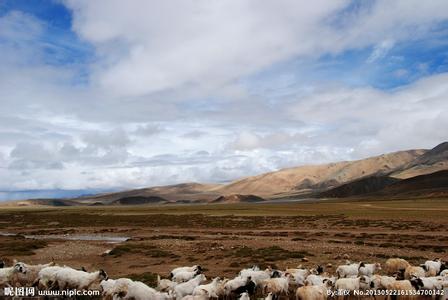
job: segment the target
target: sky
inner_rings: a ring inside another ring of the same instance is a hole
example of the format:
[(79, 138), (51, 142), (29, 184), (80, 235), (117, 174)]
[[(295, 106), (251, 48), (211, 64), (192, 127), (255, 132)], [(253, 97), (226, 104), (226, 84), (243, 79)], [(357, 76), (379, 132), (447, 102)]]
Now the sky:
[(0, 0), (0, 199), (70, 196), (91, 193), (190, 182), (224, 183), (243, 177), (295, 166), (357, 159), (405, 149), (431, 148), (448, 139), (448, 2), (444, 0), (369, 0), (365, 1), (331, 0), (300, 1), (294, 0), (182, 0), (162, 1), (140, 0)]

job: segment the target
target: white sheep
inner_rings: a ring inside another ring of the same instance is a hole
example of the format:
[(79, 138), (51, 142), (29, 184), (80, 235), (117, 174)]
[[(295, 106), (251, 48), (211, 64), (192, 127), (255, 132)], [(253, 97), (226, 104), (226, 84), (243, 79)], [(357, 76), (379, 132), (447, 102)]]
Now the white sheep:
[(43, 269), (49, 267), (53, 266), (56, 264), (54, 262), (50, 262), (52, 263), (34, 265), (24, 264), (27, 270), (26, 273), (15, 272), (14, 276), (13, 280), (20, 286), (31, 286), (37, 280), (39, 272)]
[(359, 272), (359, 268), (361, 264), (362, 263), (351, 263), (353, 264), (342, 265), (338, 266), (336, 270), (337, 277), (340, 278), (345, 278), (354, 277), (358, 276)]
[(205, 295), (198, 295), (192, 296), (194, 295), (188, 295), (184, 296), (181, 300), (207, 300), (209, 299), (207, 295), (203, 294)]
[(129, 299), (138, 300), (155, 300), (157, 296), (157, 291), (154, 289), (139, 281), (134, 281), (127, 285), (120, 285), (115, 287), (113, 294), (114, 300), (125, 300)]
[(304, 283), (306, 286), (311, 285), (315, 285), (319, 286), (323, 284), (323, 282), (324, 278), (321, 276), (319, 275), (311, 274), (307, 276), (305, 281)]
[(185, 296), (187, 295), (191, 295), (193, 292), (195, 287), (199, 286), (200, 284), (206, 280), (206, 277), (202, 274), (200, 274), (195, 277), (187, 282), (181, 283), (175, 286), (174, 290), (176, 295), (176, 299), (180, 300), (181, 299)]
[(180, 272), (198, 272), (196, 271), (202, 272), (202, 270), (201, 266), (197, 265), (193, 265), (195, 266), (187, 267), (180, 267), (173, 269), (170, 273), (170, 278), (171, 278), (175, 275)]
[(221, 280), (216, 290), (216, 295), (217, 293), (218, 297), (224, 297), (226, 295), (225, 292), (225, 287), (226, 283), (230, 280), (227, 278), (223, 278), (225, 279)]
[(27, 271), (26, 265), (24, 263), (20, 262), (16, 262), (12, 267), (1, 268), (0, 271), (0, 288), (11, 286), (16, 286), (15, 282), (13, 282), (15, 274), (20, 273), (25, 274)]
[(242, 293), (238, 299), (241, 300), (250, 300), (249, 294), (247, 292), (243, 292), (245, 293)]
[(114, 292), (121, 287), (125, 286), (129, 286), (133, 281), (131, 279), (125, 278), (121, 278), (114, 280), (115, 279), (110, 279), (102, 280), (100, 284), (100, 289), (102, 293), (103, 299), (104, 300), (112, 300), (113, 298)]
[(335, 287), (336, 290), (344, 290), (351, 291), (363, 289), (369, 289), (370, 287), (370, 283), (371, 281), (369, 277), (365, 276), (359, 276), (361, 277), (353, 278), (340, 278), (336, 280)]
[(387, 289), (387, 287), (391, 286), (396, 280), (396, 278), (389, 276), (387, 276), (375, 274), (376, 275), (371, 276), (371, 283), (370, 287), (374, 289)]
[(424, 264), (425, 268), (427, 272), (427, 276), (435, 276), (440, 273), (442, 262), (440, 259), (437, 259), (433, 260), (427, 260)]
[(100, 282), (100, 281), (108, 278), (104, 270), (100, 270), (95, 272), (91, 272), (91, 273), (73, 269), (71, 268), (63, 268), (55, 272), (55, 283), (61, 291), (62, 290), (69, 288), (82, 290), (83, 289), (88, 289), (96, 282)]
[(402, 291), (407, 291), (407, 292), (416, 290), (411, 283), (411, 281), (409, 280), (397, 280), (393, 282), (388, 286), (386, 288), (387, 290)]
[(404, 272), (404, 279), (410, 279), (420, 277), (425, 277), (426, 272), (425, 271), (422, 267), (418, 266), (410, 266), (406, 268)]
[(393, 275), (397, 273), (398, 272), (404, 271), (407, 267), (412, 266), (406, 260), (399, 258), (390, 258), (386, 261), (385, 266), (385, 270), (388, 275)]
[(173, 300), (175, 298), (172, 291), (166, 292), (161, 292), (157, 291), (154, 296), (154, 300)]
[(229, 294), (230, 296), (231, 292), (235, 290), (240, 287), (244, 286), (247, 282), (247, 278), (243, 278), (239, 276), (227, 281), (224, 285), (224, 294), (228, 296)]
[(301, 286), (305, 284), (305, 280), (310, 273), (310, 271), (306, 269), (290, 269), (294, 271), (295, 272), (288, 272), (288, 268), (286, 272), (291, 274), (294, 281), (298, 286)]
[(34, 283), (33, 282), (33, 286), (37, 286), (41, 289), (49, 289), (53, 287), (56, 281), (56, 272), (63, 269), (64, 268), (70, 268), (66, 266), (62, 267), (63, 266), (49, 266), (51, 267), (46, 267), (40, 270)]
[(219, 297), (218, 292), (218, 291), (220, 284), (220, 278), (216, 276), (210, 283), (206, 284), (200, 285), (194, 288), (193, 293), (193, 295), (203, 295), (205, 291), (205, 293), (208, 297), (217, 298)]
[(359, 275), (371, 276), (375, 273), (381, 270), (381, 265), (380, 263), (376, 263), (368, 264), (361, 263), (358, 272), (359, 270)]
[(441, 277), (423, 277), (421, 278), (415, 278), (411, 279), (411, 283), (417, 290), (421, 289), (428, 290), (439, 290), (443, 289), (443, 281)]
[(168, 279), (161, 279), (159, 275), (157, 275), (157, 287), (156, 289), (160, 291), (172, 291), (177, 284), (177, 283)]
[(239, 274), (240, 277), (244, 278), (248, 278), (250, 277), (253, 282), (257, 285), (259, 285), (263, 280), (271, 278), (270, 277), (271, 271), (269, 268), (265, 270), (256, 270), (248, 269), (242, 270)]
[(312, 285), (299, 287), (296, 291), (296, 300), (323, 300), (327, 299), (328, 295), (328, 290), (332, 288), (333, 283), (329, 280), (325, 280), (321, 285)]
[(288, 294), (289, 284), (290, 279), (292, 275), (288, 273), (279, 278), (273, 278), (267, 279), (262, 282), (263, 290), (264, 293), (268, 293), (271, 292), (275, 295), (286, 294)]
[(179, 271), (181, 272), (177, 272), (172, 278), (173, 281), (177, 283), (185, 282), (190, 280), (200, 273), (197, 272), (199, 271)]

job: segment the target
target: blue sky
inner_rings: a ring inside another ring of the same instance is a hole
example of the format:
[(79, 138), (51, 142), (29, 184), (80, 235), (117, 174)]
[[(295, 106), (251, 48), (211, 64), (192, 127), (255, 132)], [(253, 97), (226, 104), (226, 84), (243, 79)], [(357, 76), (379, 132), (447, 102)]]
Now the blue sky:
[(447, 113), (448, 29), (448, 6), (446, 1), (378, 1), (319, 0), (311, 6), (305, 1), (192, 1), (165, 2), (132, 0), (123, 5), (122, 1), (48, 1), (7, 1), (0, 1), (0, 101), (5, 110), (0, 113), (0, 190), (5, 191), (0, 198), (15, 197), (26, 190), (41, 191), (46, 195), (53, 189), (58, 196), (64, 190), (113, 190), (193, 181), (210, 182), (227, 182), (241, 177), (293, 166), (367, 157), (387, 152), (412, 148), (429, 148), (447, 139), (448, 124), (443, 116)]

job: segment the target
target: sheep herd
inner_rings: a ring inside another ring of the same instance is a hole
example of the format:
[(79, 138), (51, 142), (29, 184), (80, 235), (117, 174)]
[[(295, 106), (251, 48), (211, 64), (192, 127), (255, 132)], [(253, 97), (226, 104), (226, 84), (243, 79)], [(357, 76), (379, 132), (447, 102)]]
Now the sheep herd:
[[(31, 265), (15, 261), (9, 268), (0, 259), (0, 288), (9, 287), (35, 287), (48, 290), (61, 290), (68, 289), (87, 290), (100, 289), (103, 299), (117, 300), (122, 299), (147, 300), (203, 300), (212, 298), (249, 300), (262, 298), (270, 300), (280, 297), (294, 297), (298, 300), (317, 300), (352, 295), (357, 291), (371, 291), (368, 295), (399, 296), (415, 297), (419, 295), (427, 295), (421, 291), (431, 291), (432, 298), (445, 299), (448, 286), (448, 264), (440, 259), (429, 260), (418, 266), (414, 266), (402, 258), (389, 258), (382, 267), (380, 263), (349, 262), (336, 268), (332, 275), (321, 266), (310, 269), (300, 267), (277, 270), (269, 267), (263, 270), (255, 266), (241, 270), (235, 278), (230, 279), (217, 277), (208, 282), (201, 266), (181, 267), (173, 269), (167, 278), (163, 279), (157, 275), (157, 287), (150, 287), (144, 283), (126, 278), (110, 279), (104, 269), (88, 273), (85, 269), (79, 270), (66, 266), (59, 266), (54, 263)], [(391, 290), (390, 294), (378, 292)], [(332, 265), (327, 265), (326, 269), (331, 269)]]

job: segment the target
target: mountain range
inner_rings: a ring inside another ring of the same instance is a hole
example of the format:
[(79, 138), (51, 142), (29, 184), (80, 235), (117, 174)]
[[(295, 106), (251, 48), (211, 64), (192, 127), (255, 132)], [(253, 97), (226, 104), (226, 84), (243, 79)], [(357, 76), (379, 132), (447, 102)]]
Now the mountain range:
[(47, 205), (56, 206), (79, 205), (130, 205), (153, 204), (186, 203), (224, 203), (273, 201), (278, 200), (296, 198), (341, 198), (354, 197), (361, 198), (442, 197), (448, 196), (448, 142), (444, 142), (432, 149), (420, 149), (395, 152), (353, 161), (347, 161), (325, 164), (294, 167), (240, 179), (228, 184), (217, 184), (187, 183), (130, 190), (120, 192), (104, 193), (69, 199), (39, 199), (10, 202), (9, 205)]

